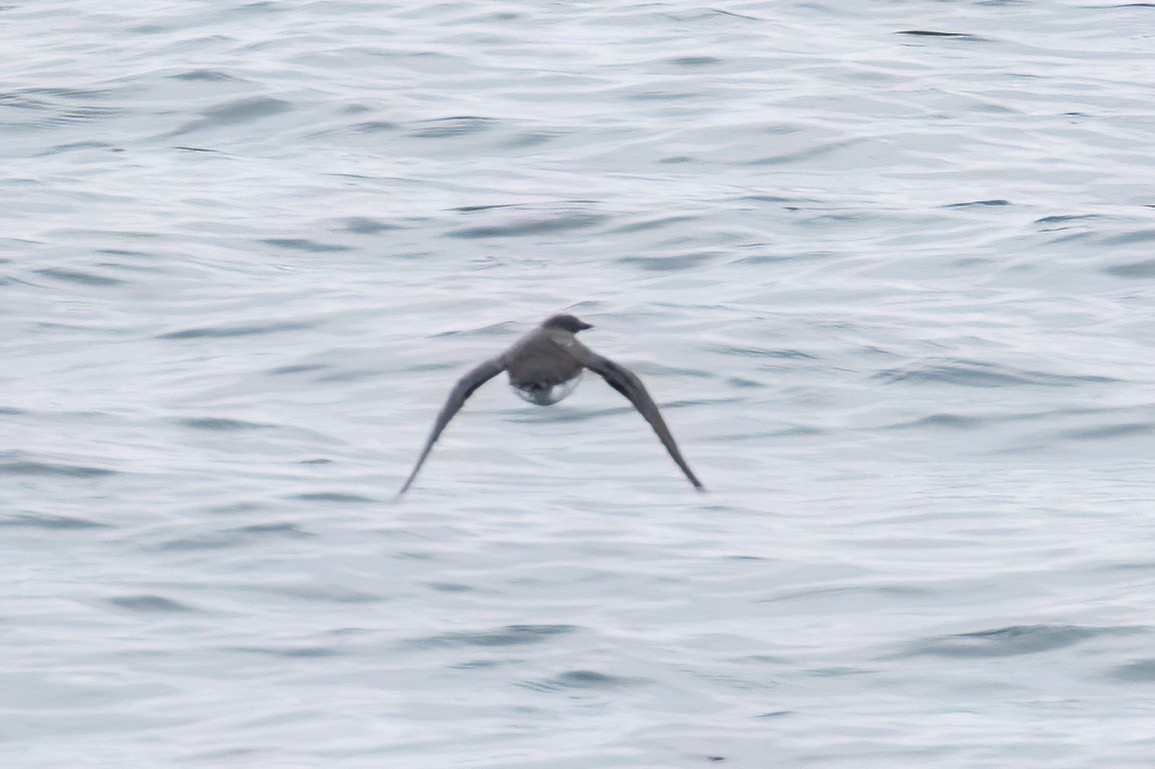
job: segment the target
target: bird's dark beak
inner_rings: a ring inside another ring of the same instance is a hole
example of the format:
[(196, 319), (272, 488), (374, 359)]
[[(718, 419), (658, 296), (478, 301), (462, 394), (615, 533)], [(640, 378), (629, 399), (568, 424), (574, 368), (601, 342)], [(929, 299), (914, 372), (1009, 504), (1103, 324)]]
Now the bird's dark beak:
[(595, 327), (591, 324), (587, 323), (583, 321), (579, 321), (581, 330), (586, 330)]

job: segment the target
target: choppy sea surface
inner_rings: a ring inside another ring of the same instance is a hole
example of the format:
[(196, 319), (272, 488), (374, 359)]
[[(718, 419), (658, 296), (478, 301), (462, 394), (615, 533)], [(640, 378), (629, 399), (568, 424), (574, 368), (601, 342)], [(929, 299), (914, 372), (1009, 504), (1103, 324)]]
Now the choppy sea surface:
[[(609, 767), (1152, 767), (1155, 751), (1155, 6), (1121, 2), (338, 2), (95, 2), (39, 0), (0, 5), (0, 571), (0, 765), (14, 769), (122, 767), (605, 769)], [(522, 403), (498, 380), (481, 389), (448, 429), (407, 498), (392, 503), (447, 392), (460, 375), (563, 307), (596, 325), (582, 339), (643, 377), (709, 494), (695, 494), (636, 412), (596, 376), (549, 410)]]

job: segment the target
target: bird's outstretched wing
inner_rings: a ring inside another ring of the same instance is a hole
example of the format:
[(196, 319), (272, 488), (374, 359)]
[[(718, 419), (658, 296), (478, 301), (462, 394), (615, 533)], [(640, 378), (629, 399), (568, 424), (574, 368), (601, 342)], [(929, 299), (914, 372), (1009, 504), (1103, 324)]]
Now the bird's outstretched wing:
[(437, 418), (426, 443), (411, 473), (398, 493), (395, 499), (400, 498), (408, 489), (415, 479), (421, 467), (438, 438), (450, 421), (463, 406), (468, 398), (483, 384), (504, 370), (506, 364), (499, 358), (484, 362), (464, 375), (454, 386)]
[(601, 376), (608, 384), (628, 399), (650, 425), (658, 436), (671, 457), (698, 491), (705, 491), (705, 487), (694, 474), (682, 456), (673, 437), (658, 408), (641, 381), (633, 372), (594, 352), (575, 340), (567, 348), (582, 365)]

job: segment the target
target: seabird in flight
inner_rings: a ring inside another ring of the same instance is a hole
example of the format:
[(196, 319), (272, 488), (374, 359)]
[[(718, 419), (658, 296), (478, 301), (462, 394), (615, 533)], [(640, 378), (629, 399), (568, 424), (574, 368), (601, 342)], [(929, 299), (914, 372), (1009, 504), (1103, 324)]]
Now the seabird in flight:
[(698, 491), (706, 491), (682, 456), (657, 406), (638, 377), (631, 371), (592, 351), (576, 339), (575, 333), (593, 327), (570, 314), (559, 314), (548, 318), (538, 327), (520, 339), (502, 355), (481, 364), (463, 376), (452, 389), (437, 419), (413, 470), (398, 493), (398, 498), (408, 490), (438, 438), (469, 397), (483, 384), (503, 371), (507, 372), (510, 386), (517, 395), (530, 403), (547, 406), (558, 402), (570, 394), (578, 384), (585, 368), (599, 375), (612, 387), (628, 399), (651, 426), (674, 461)]

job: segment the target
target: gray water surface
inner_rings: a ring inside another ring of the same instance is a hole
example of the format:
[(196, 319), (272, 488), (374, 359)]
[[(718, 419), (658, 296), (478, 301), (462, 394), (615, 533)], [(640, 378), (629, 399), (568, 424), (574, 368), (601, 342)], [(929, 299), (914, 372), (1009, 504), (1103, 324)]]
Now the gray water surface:
[[(0, 239), (0, 567), (0, 766), (24, 769), (155, 767), (585, 769), (616, 767), (1151, 767), (1155, 761), (1155, 159), (1155, 11), (1149, 4), (1065, 2), (674, 3), (80, 2), (44, 0), (0, 5)], [(497, 380), (479, 391), (447, 431), (407, 498), (392, 505), (446, 393), (462, 373), (563, 307), (596, 324), (582, 339), (643, 377), (709, 494), (695, 494), (635, 411), (594, 375), (565, 402), (545, 410), (519, 401)]]

